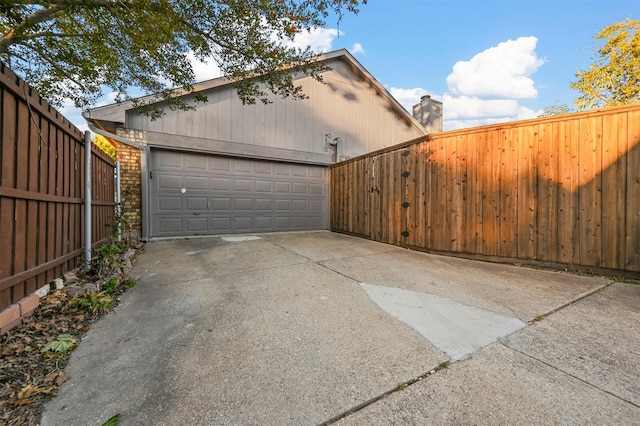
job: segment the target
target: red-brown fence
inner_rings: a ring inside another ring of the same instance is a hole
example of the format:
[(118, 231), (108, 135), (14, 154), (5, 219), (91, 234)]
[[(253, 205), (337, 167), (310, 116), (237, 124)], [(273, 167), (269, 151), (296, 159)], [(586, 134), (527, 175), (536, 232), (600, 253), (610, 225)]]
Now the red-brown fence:
[(495, 260), (570, 266), (578, 269), (609, 270), (640, 277), (640, 104), (624, 107), (438, 133), (334, 165), (331, 169), (331, 228), (336, 231), (349, 233), (392, 244), (422, 250)]
[[(78, 257), (82, 255), (84, 238), (84, 134), (74, 126), (6, 67), (0, 64), (0, 161), (2, 168), (0, 172), (0, 310), (26, 296), (76, 266)], [(92, 144), (92, 241), (94, 246), (106, 240), (112, 232), (110, 225), (114, 223), (114, 162)]]

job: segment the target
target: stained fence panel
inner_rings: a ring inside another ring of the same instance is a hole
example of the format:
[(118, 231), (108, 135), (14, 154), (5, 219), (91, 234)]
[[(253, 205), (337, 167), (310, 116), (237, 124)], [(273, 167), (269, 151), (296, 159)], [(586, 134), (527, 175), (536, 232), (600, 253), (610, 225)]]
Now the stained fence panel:
[(569, 267), (581, 270), (619, 272), (634, 276), (640, 275), (640, 104), (433, 134), (331, 166), (331, 229), (388, 243), (427, 251), (500, 261), (515, 261), (541, 265)]
[[(1, 136), (0, 157), (1, 166), (0, 177), (0, 310), (18, 301), (76, 266), (83, 252), (84, 234), (84, 134), (73, 125), (5, 66), (0, 65), (0, 132)], [(113, 231), (114, 215), (114, 162), (97, 148), (92, 146), (92, 217), (92, 245), (95, 246), (107, 240)]]

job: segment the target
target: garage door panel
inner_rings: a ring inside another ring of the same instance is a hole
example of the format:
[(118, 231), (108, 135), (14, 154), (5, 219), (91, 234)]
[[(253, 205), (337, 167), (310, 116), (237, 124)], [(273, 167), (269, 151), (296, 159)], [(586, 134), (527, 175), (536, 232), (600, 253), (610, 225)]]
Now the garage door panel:
[(310, 217), (309, 220), (309, 227), (316, 229), (320, 229), (321, 225), (322, 227), (323, 225), (324, 220), (322, 216), (316, 216), (314, 217)]
[(309, 210), (315, 212), (320, 212), (324, 211), (324, 205), (323, 201), (317, 200), (310, 200), (309, 203)]
[(255, 226), (256, 230), (261, 230), (265, 231), (269, 230), (273, 228), (273, 218), (271, 217), (261, 217), (259, 216), (255, 218)]
[(185, 177), (185, 189), (189, 191), (189, 190), (196, 191), (207, 191), (210, 186), (209, 178), (205, 176), (194, 176), (190, 177)]
[(192, 211), (197, 210), (206, 211), (208, 208), (208, 199), (205, 197), (188, 197), (186, 200), (186, 207), (187, 211)]
[(173, 153), (166, 151), (156, 151), (157, 155), (154, 156), (154, 165), (156, 168), (169, 169), (183, 169), (182, 158), (183, 157), (179, 156), (173, 155)]
[(306, 166), (298, 165), (291, 165), (291, 176), (300, 177), (307, 177), (308, 175), (308, 169)]
[(290, 166), (286, 164), (278, 163), (274, 165), (274, 174), (277, 176), (290, 176)]
[(291, 190), (291, 184), (288, 182), (275, 182), (274, 187), (275, 185), (274, 191), (275, 193), (280, 194), (290, 194)]
[(306, 211), (307, 209), (307, 201), (305, 200), (293, 200), (293, 210), (296, 211)]
[(256, 199), (255, 202), (255, 210), (258, 211), (273, 211), (273, 200), (271, 199)]
[(266, 192), (270, 193), (273, 192), (273, 182), (271, 181), (257, 180), (255, 182), (255, 191), (258, 192)]
[(249, 160), (239, 159), (237, 159), (233, 161), (233, 168), (235, 172), (249, 174), (247, 173), (252, 173), (252, 162)]
[(308, 226), (308, 218), (306, 217), (294, 217), (293, 216), (292, 221), (293, 228), (300, 229), (306, 229)]
[(185, 222), (186, 222), (186, 231), (189, 233), (198, 233), (205, 232), (208, 228), (207, 224), (208, 220), (204, 217), (200, 218), (187, 218)]
[(207, 157), (203, 156), (185, 156), (185, 161), (184, 161), (186, 168), (193, 170), (207, 170), (208, 164)]
[(291, 218), (287, 216), (288, 217), (282, 217), (276, 216), (274, 219), (274, 228), (278, 229), (279, 230), (283, 230), (290, 229), (291, 227)]
[(222, 171), (227, 172), (231, 171), (231, 159), (223, 157), (208, 157), (209, 170), (214, 171)]
[(224, 218), (210, 218), (209, 221), (210, 225), (210, 229), (215, 233), (231, 233), (231, 218), (228, 217)]
[(233, 187), (235, 191), (251, 192), (252, 190), (252, 185), (253, 181), (252, 180), (242, 179), (235, 179), (234, 182)]
[(308, 192), (308, 184), (304, 183), (293, 183), (292, 188), (293, 195), (294, 194), (307, 194)]
[(166, 236), (262, 232), (294, 230), (327, 229), (328, 223), (328, 176), (327, 167), (244, 159), (152, 149), (151, 154), (152, 173), (150, 186), (151, 222), (150, 236)]
[(176, 232), (181, 232), (183, 227), (181, 218), (168, 218), (158, 217), (157, 220), (158, 224), (158, 228), (163, 230), (163, 231), (168, 233), (173, 232), (178, 233)]
[(234, 212), (245, 211), (249, 211), (253, 210), (253, 201), (252, 199), (240, 198), (235, 198), (237, 199), (233, 199), (233, 210)]
[(214, 177), (211, 181), (211, 189), (215, 191), (230, 191), (231, 187), (231, 179), (227, 177)]
[(326, 170), (325, 168), (310, 168), (309, 171), (309, 176), (310, 178), (323, 179), (325, 178)]
[(274, 209), (277, 211), (289, 211), (291, 208), (291, 201), (287, 199), (276, 199)]
[(309, 184), (309, 194), (312, 195), (316, 195), (321, 196), (325, 194), (324, 186), (317, 184)]
[(178, 212), (182, 211), (182, 197), (176, 197), (162, 196), (158, 198), (158, 205), (157, 209), (160, 213), (165, 212)]
[(155, 178), (157, 185), (157, 189), (162, 190), (180, 190), (182, 187), (182, 177), (179, 175), (160, 175)]
[(272, 163), (266, 162), (254, 162), (254, 172), (257, 174), (262, 174), (271, 175), (273, 172), (272, 167)]
[(229, 198), (212, 198), (211, 201), (211, 208), (214, 212), (229, 213), (231, 210), (231, 199)]
[(232, 218), (232, 231), (241, 232), (251, 232), (253, 228), (253, 217), (244, 217), (240, 216)]

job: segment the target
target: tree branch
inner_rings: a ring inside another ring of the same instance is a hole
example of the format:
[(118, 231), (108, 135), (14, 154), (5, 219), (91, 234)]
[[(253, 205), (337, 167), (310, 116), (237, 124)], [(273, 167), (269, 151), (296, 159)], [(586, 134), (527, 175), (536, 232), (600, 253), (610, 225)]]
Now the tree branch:
[(0, 40), (0, 54), (4, 54), (8, 52), (9, 46), (11, 46), (16, 38), (23, 36), (27, 29), (47, 21), (55, 18), (59, 14), (63, 13), (66, 8), (62, 6), (55, 6), (53, 7), (39, 10), (25, 19), (19, 24), (4, 34)]

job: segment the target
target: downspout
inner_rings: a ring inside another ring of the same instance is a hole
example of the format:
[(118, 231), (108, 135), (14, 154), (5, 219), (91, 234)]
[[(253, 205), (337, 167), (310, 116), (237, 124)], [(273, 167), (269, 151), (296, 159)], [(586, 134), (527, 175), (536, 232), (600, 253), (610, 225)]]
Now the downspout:
[(91, 181), (92, 175), (91, 171), (92, 147), (91, 137), (89, 131), (85, 131), (84, 139), (85, 151), (85, 192), (84, 196), (85, 216), (85, 239), (84, 243), (85, 261), (85, 266), (88, 271), (91, 266), (92, 232), (92, 220), (91, 203), (92, 199), (91, 188), (92, 186)]
[(142, 215), (142, 229), (141, 238), (144, 242), (148, 240), (149, 234), (148, 213), (147, 199), (148, 177), (148, 173), (147, 160), (148, 156), (147, 151), (147, 146), (109, 132), (96, 126), (91, 118), (84, 116), (90, 130), (95, 133), (124, 144), (139, 149), (141, 154), (141, 193)]
[(120, 162), (116, 160), (116, 203), (117, 225), (117, 240), (118, 242), (122, 241), (122, 224), (121, 217), (122, 213), (121, 200), (121, 177)]

